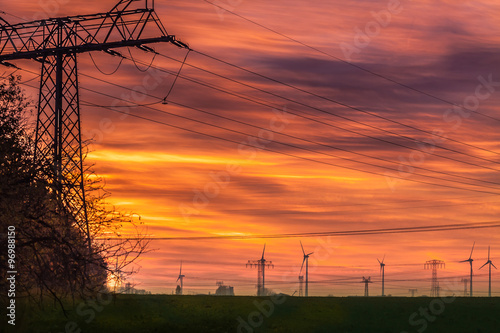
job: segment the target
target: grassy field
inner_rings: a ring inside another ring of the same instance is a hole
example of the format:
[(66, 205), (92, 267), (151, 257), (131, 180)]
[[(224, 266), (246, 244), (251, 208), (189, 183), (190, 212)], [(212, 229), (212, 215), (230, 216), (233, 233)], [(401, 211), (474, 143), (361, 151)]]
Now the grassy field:
[(203, 296), (139, 295), (118, 295), (114, 297), (77, 302), (66, 318), (58, 307), (48, 307), (42, 311), (38, 310), (30, 310), (18, 305), (15, 330), (6, 326), (5, 315), (1, 323), (2, 332), (58, 333), (131, 332), (137, 333), (164, 332), (303, 332), (397, 333), (406, 332), (500, 333), (500, 298), (461, 298), (449, 299), (418, 297), (413, 298), (379, 297), (357, 297), (335, 298), (320, 297), (302, 298), (286, 296), (276, 297), (225, 297)]

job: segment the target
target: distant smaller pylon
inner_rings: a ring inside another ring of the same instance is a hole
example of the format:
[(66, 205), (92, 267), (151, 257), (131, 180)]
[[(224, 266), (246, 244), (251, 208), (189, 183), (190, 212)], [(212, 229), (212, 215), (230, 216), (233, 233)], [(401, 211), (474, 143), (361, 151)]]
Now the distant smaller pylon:
[(369, 296), (368, 285), (370, 283), (372, 283), (371, 278), (372, 277), (365, 278), (363, 275), (362, 281), (360, 282), (365, 283), (365, 287), (364, 296), (367, 297)]

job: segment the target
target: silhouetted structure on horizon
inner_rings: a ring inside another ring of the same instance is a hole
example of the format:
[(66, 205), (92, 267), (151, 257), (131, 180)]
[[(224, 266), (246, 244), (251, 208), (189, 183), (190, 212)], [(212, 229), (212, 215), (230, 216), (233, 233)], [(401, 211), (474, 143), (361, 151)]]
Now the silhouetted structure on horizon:
[(475, 242), (474, 242), (472, 247), (470, 255), (468, 259), (459, 262), (469, 262), (470, 266), (470, 281), (469, 279), (470, 287), (470, 292), (469, 296), (472, 297), (473, 295), (473, 269), (472, 265), (473, 261), (472, 257), (473, 249), (474, 251)]
[(497, 269), (495, 265), (494, 265), (490, 259), (490, 246), (488, 246), (488, 259), (486, 263), (478, 269), (482, 269), (485, 265), (489, 265), (489, 282), (488, 297), (491, 297), (491, 266), (492, 266), (496, 269)]
[(215, 295), (220, 296), (234, 296), (234, 289), (232, 286), (228, 286), (224, 285), (223, 281), (218, 281), (216, 284), (218, 287), (215, 293)]
[(437, 277), (437, 271), (439, 268), (443, 268), (445, 267), (445, 263), (441, 260), (440, 260), (435, 259), (427, 261), (424, 265), (424, 269), (428, 269), (432, 270), (431, 291), (431, 297), (439, 297), (439, 289), (440, 291), (439, 283)]
[(264, 259), (265, 249), (266, 245), (264, 245), (264, 249), (263, 250), (261, 259), (257, 260), (248, 260), (246, 267), (250, 266), (251, 267), (256, 266), (254, 267), (258, 267), (257, 295), (259, 296), (264, 296), (268, 293), (265, 287), (265, 269), (266, 267), (270, 268), (274, 268), (272, 261), (268, 261)]
[(365, 285), (364, 296), (367, 297), (369, 296), (369, 291), (368, 287), (369, 283), (372, 283), (371, 278), (371, 277), (366, 278), (363, 276), (362, 280), (362, 283), (366, 284)]

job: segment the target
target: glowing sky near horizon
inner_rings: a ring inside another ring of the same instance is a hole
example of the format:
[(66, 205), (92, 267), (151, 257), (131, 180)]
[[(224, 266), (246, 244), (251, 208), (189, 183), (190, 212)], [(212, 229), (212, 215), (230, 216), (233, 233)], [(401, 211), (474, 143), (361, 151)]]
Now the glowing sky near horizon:
[[(138, 212), (152, 237), (176, 237), (296, 233), (405, 227), (492, 221), (498, 220), (500, 185), (500, 122), (483, 115), (500, 119), (500, 75), (498, 1), (407, 1), (340, 1), (275, 0), (235, 1), (220, 0), (219, 5), (329, 54), (456, 104), (479, 102), (476, 113), (466, 112), (429, 96), (411, 90), (327, 56), (220, 10), (201, 0), (156, 1), (156, 10), (167, 30), (196, 50), (325, 97), (319, 98), (210, 59), (191, 51), (181, 74), (265, 103), (258, 104), (179, 78), (169, 97), (173, 104), (131, 108), (129, 113), (210, 135), (206, 136), (90, 106), (82, 106), (83, 137), (94, 140), (89, 158), (98, 174), (104, 177), (111, 197), (107, 200), (125, 211)], [(496, 228), (424, 233), (335, 237), (301, 238), (307, 252), (315, 251), (310, 260), (310, 295), (359, 295), (363, 294), (362, 276), (371, 276), (375, 283), (370, 286), (371, 294), (380, 294), (378, 258), (386, 257), (386, 293), (407, 296), (409, 288), (419, 288), (418, 294), (430, 294), (430, 272), (422, 270), (424, 261), (436, 258), (447, 262), (438, 275), (450, 278), (441, 282), (458, 294), (464, 290), (460, 279), (468, 275), (468, 264), (457, 262), (468, 258), (472, 242), (476, 241), (474, 269), (486, 262), (487, 248), (491, 244), (493, 262), (500, 266), (500, 236)], [(297, 278), (302, 260), (299, 238), (276, 239), (151, 241), (151, 251), (140, 259), (141, 270), (130, 279), (141, 289), (170, 294), (175, 287), (181, 259), (186, 293), (213, 292), (219, 279), (235, 287), (236, 294), (254, 294), (257, 271), (244, 266), (248, 259), (259, 259), (266, 242), (266, 258), (276, 265), (267, 275), (269, 288), (290, 294), (298, 289)], [(81, 102), (115, 106), (116, 100), (99, 92), (140, 104), (158, 102), (173, 84), (173, 76), (138, 64), (125, 60), (114, 75), (103, 75), (95, 68), (88, 54), (79, 56)], [(19, 1), (2, 3), (1, 10), (28, 20), (47, 14), (53, 16), (107, 12), (115, 1)], [(92, 53), (102, 73), (113, 72), (120, 61), (106, 53)], [(187, 52), (172, 45), (153, 45), (160, 53), (181, 61)], [(477, 295), (487, 295), (486, 268), (476, 272), (475, 288)], [(177, 72), (179, 63), (158, 55), (152, 66)], [(153, 55), (131, 48), (131, 55), (140, 62), (151, 63)], [(263, 90), (258, 91), (189, 66), (194, 65)], [(38, 72), (38, 62), (18, 61), (20, 67)], [(500, 296), (500, 274), (494, 270), (493, 292)], [(175, 102), (226, 117), (225, 119), (179, 106)], [(253, 142), (274, 151), (252, 149), (240, 144)], [(330, 102), (336, 100), (373, 114), (364, 113)], [(204, 124), (162, 113), (158, 110), (205, 122)], [(415, 140), (437, 143), (440, 147), (419, 145)], [(428, 131), (419, 131), (384, 119), (389, 119)], [(26, 87), (28, 94), (36, 101), (36, 90)], [(373, 33), (368, 39), (358, 34), (367, 29)], [(21, 22), (19, 18), (3, 15), (11, 23)], [(125, 86), (133, 91), (99, 81), (94, 78)], [(21, 72), (24, 81), (35, 76)], [(206, 123), (230, 129), (238, 133), (210, 126)], [(285, 96), (289, 101), (263, 92)], [(439, 184), (460, 188), (433, 186)], [(396, 169), (391, 171), (374, 165)]]

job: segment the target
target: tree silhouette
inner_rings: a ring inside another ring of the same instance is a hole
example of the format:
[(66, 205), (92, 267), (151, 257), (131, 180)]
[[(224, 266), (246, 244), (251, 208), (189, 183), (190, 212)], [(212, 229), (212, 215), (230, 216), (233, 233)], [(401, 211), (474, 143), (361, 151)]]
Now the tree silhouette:
[[(76, 219), (61, 206), (54, 193), (53, 187), (51, 161), (34, 161), (33, 155), (34, 147), (33, 134), (29, 127), (30, 104), (19, 86), (20, 77), (11, 76), (5, 81), (0, 83), (0, 231), (3, 244), (9, 226), (14, 226), (16, 233), (16, 287), (18, 295), (25, 295), (41, 304), (47, 296), (58, 301), (63, 306), (62, 298), (88, 297), (105, 289), (111, 276), (125, 276), (135, 271), (127, 268), (146, 250), (147, 243), (141, 235), (140, 228), (134, 221), (134, 214), (120, 212), (105, 203), (105, 199), (109, 194), (104, 189), (102, 180), (94, 175), (89, 166), (86, 171), (87, 202), (92, 239), (92, 249), (87, 248), (86, 235), (77, 227)], [(6, 246), (0, 250), (0, 269), (7, 272), (7, 259)], [(125, 225), (128, 232), (134, 235), (133, 239), (120, 237), (120, 231)], [(6, 286), (6, 279), (1, 279), (0, 287), (3, 291)]]

